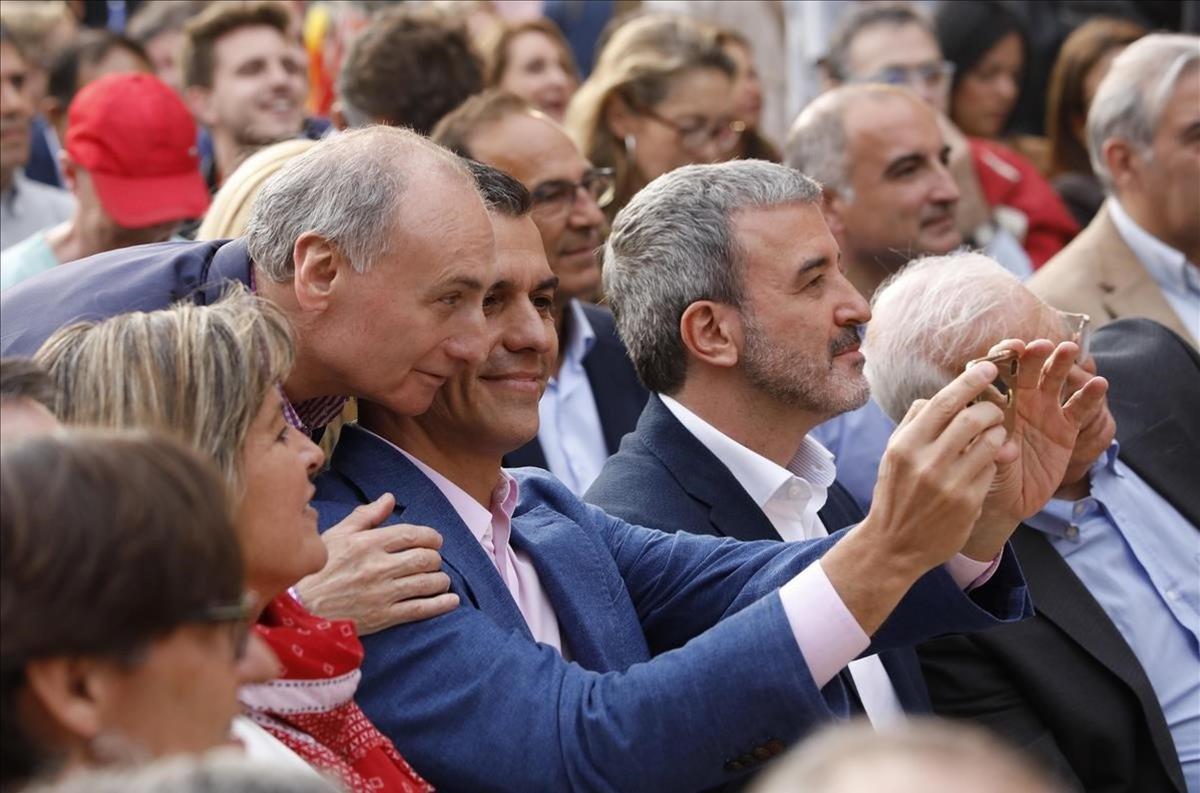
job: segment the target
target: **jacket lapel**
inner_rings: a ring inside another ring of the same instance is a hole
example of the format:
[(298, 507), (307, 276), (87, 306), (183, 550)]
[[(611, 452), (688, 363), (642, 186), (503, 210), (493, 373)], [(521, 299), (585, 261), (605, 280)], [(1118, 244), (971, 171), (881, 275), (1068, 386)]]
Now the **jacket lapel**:
[(755, 503), (726, 466), (684, 427), (665, 406), (657, 394), (651, 394), (638, 424), (637, 435), (647, 447), (671, 473), (689, 495), (709, 508), (710, 523), (719, 534), (745, 541), (765, 539), (777, 540), (781, 538), (759, 506)]
[(1156, 746), (1167, 769), (1175, 762), (1174, 745), (1156, 696), (1140, 663), (1106, 613), (1046, 538), (1030, 526), (1020, 525), (1011, 540), (1021, 566), (1025, 570), (1031, 597), (1039, 613), (1055, 625), (1126, 684), (1134, 693), (1140, 702)]
[(451, 575), (462, 589), (460, 594), (506, 629), (521, 631), (532, 638), (526, 623), (494, 565), (477, 540), (435, 485), (405, 457), (385, 442), (353, 425), (346, 425), (333, 455), (331, 467), (361, 491), (368, 502), (390, 492), (395, 496), (396, 506), (393, 514), (400, 522), (430, 526), (443, 535), (442, 558)]
[(648, 657), (645, 640), (639, 626), (635, 632), (629, 630), (630, 620), (621, 620), (614, 606), (617, 594), (604, 585), (610, 578), (605, 568), (612, 568), (612, 560), (601, 559), (596, 543), (586, 536), (582, 527), (545, 506), (539, 506), (513, 519), (512, 540), (514, 548), (527, 554), (537, 571), (541, 586), (553, 605), (566, 650), (572, 660), (591, 670), (604, 671), (625, 668), (628, 664)]
[(1164, 296), (1161, 289), (1122, 238), (1105, 207), (1101, 209), (1097, 222), (1097, 232), (1093, 240), (1092, 250), (1100, 289), (1104, 292), (1102, 302), (1112, 318), (1132, 316), (1148, 316), (1168, 327), (1183, 338), (1197, 342), (1196, 331), (1187, 329)]

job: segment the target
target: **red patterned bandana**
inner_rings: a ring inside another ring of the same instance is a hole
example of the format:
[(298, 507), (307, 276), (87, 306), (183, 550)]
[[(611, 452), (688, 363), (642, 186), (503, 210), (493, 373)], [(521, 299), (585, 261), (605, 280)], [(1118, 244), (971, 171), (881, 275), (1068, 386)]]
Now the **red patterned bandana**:
[(239, 695), (251, 718), (315, 768), (338, 777), (345, 788), (354, 793), (426, 793), (434, 790), (404, 761), (389, 739), (374, 727), (353, 699), (360, 677), (363, 650), (351, 621), (327, 621), (307, 611), (286, 592), (267, 605), (255, 628), (270, 645), (284, 668), (279, 678), (268, 683), (242, 687)]

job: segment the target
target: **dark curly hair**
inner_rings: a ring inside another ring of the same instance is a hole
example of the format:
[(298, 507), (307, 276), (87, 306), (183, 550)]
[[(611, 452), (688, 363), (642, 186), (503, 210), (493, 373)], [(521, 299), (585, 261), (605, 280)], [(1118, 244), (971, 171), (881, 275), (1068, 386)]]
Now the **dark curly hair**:
[(439, 13), (426, 10), (396, 9), (374, 17), (371, 23), (353, 42), (339, 74), (338, 93), (343, 115), (350, 126), (355, 127), (376, 123), (407, 127), (427, 136), (440, 119), (483, 88), (482, 67), (464, 26)]

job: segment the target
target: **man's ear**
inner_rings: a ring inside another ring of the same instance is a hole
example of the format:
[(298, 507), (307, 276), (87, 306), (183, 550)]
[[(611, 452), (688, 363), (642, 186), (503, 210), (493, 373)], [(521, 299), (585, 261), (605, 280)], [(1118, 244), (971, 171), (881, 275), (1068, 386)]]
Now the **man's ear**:
[(190, 86), (185, 89), (184, 97), (188, 106), (197, 122), (202, 125), (211, 127), (217, 121), (215, 112), (212, 106), (212, 90), (201, 86)]
[(847, 207), (847, 203), (837, 191), (825, 187), (822, 191), (821, 207), (822, 215), (832, 234), (840, 240), (846, 228), (844, 217)]
[(27, 662), (25, 669), (26, 686), (39, 711), (47, 721), (41, 728), (51, 733), (48, 737), (68, 743), (73, 741), (88, 742), (101, 732), (103, 725), (103, 714), (108, 706), (105, 699), (109, 691), (105, 678), (113, 672), (112, 664), (89, 658), (53, 657)]
[(1113, 184), (1118, 190), (1122, 190), (1139, 180), (1140, 157), (1134, 147), (1124, 139), (1118, 138), (1110, 138), (1104, 142), (1102, 149), (1102, 157), (1110, 173)]
[(345, 116), (340, 100), (335, 100), (332, 105), (330, 111), (330, 120), (334, 128), (338, 131), (344, 131), (350, 126)]
[(331, 297), (340, 279), (345, 279), (351, 266), (349, 260), (329, 241), (315, 232), (309, 231), (300, 235), (293, 247), (294, 275), (294, 289), (298, 305), (303, 311), (324, 312), (329, 306)]
[(742, 340), (742, 328), (740, 314), (736, 308), (725, 304), (705, 300), (694, 302), (686, 308), (680, 320), (681, 339), (690, 356), (701, 362), (715, 367), (732, 368), (739, 363)]
[(67, 152), (65, 148), (59, 150), (58, 155), (58, 162), (63, 178), (64, 184), (67, 190), (74, 191), (77, 181), (77, 176), (76, 165)]

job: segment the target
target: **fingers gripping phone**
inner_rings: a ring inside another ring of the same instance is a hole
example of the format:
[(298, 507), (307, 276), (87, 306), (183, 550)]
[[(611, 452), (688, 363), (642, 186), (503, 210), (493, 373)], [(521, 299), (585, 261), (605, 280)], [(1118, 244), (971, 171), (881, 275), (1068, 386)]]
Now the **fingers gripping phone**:
[(971, 402), (989, 401), (1001, 408), (1004, 413), (1004, 425), (1007, 433), (1011, 434), (1015, 425), (1017, 394), (1017, 380), (1019, 372), (1019, 355), (1013, 350), (1004, 350), (999, 353), (969, 361), (964, 368), (967, 369), (981, 362), (990, 362), (996, 365), (998, 373), (995, 379)]

